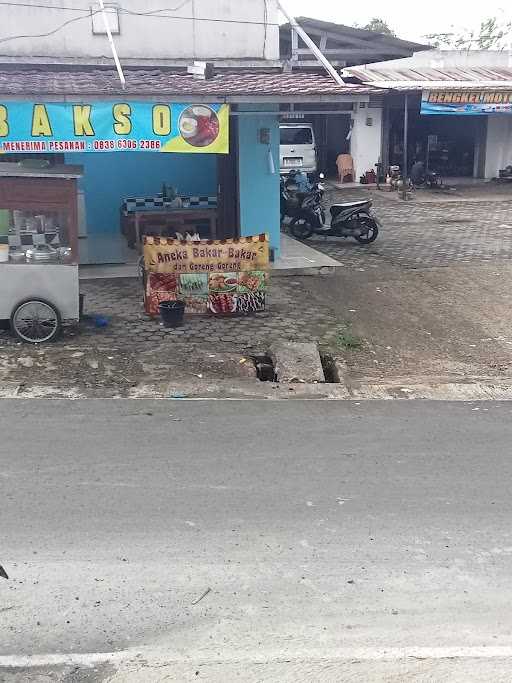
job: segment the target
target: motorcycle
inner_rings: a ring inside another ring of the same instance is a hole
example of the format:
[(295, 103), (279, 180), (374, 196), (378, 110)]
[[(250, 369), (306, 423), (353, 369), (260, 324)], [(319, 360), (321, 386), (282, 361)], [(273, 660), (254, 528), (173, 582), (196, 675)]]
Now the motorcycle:
[(298, 196), (299, 187), (295, 184), (294, 179), (281, 177), (280, 184), (280, 205), (281, 223), (283, 223), (286, 217), (294, 217), (300, 208), (300, 200)]
[[(325, 191), (322, 181), (325, 177), (323, 173), (318, 174), (318, 180), (312, 185), (304, 174), (291, 171), (287, 177), (281, 177), (280, 205), (281, 217), (281, 223), (283, 223), (286, 217), (293, 219), (301, 216), (303, 211), (303, 203), (314, 189), (319, 196), (319, 201), (322, 201)], [(323, 212), (323, 220), (325, 223), (325, 212)]]
[(315, 234), (319, 235), (341, 237), (346, 238), (350, 237), (355, 239), (358, 243), (368, 245), (377, 239), (382, 224), (372, 210), (373, 203), (371, 199), (336, 204), (330, 207), (331, 225), (325, 225), (325, 215), (321, 206), (321, 192), (317, 183), (308, 195), (304, 198), (299, 215), (294, 218), (290, 225), (290, 231), (293, 236), (300, 240), (308, 239)]
[(425, 167), (424, 162), (415, 162), (412, 167), (411, 172), (411, 184), (414, 189), (428, 188), (429, 189), (439, 189), (443, 187), (443, 179), (439, 174)]

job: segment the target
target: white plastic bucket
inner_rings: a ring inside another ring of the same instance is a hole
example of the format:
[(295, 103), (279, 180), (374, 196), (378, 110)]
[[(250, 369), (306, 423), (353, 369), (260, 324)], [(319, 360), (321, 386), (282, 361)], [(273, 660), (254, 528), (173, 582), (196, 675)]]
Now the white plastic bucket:
[(9, 246), (7, 245), (0, 244), (0, 263), (3, 263), (8, 262), (9, 258)]

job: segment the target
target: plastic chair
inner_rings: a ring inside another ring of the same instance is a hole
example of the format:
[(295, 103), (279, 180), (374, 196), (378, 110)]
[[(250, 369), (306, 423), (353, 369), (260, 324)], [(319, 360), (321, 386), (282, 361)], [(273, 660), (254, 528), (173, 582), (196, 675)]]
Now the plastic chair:
[(336, 163), (338, 170), (339, 181), (342, 183), (354, 182), (355, 173), (354, 166), (353, 157), (349, 154), (342, 154), (337, 157)]

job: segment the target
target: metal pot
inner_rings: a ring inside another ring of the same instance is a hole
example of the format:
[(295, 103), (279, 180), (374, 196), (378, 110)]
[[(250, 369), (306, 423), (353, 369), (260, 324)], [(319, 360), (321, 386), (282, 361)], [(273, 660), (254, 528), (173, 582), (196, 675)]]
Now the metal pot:
[(20, 263), (25, 263), (26, 261), (26, 257), (25, 252), (24, 252), (20, 250), (11, 250), (9, 254), (9, 259), (11, 263), (19, 264)]
[(46, 245), (37, 245), (26, 250), (26, 258), (27, 262), (32, 263), (56, 263), (58, 260), (58, 252), (50, 246), (45, 244)]

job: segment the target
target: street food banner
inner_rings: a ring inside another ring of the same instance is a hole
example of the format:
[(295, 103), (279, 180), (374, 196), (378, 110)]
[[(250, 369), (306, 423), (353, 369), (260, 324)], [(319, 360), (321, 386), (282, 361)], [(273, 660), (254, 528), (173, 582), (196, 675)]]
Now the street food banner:
[(512, 91), (498, 91), (488, 90), (484, 91), (472, 90), (464, 91), (424, 91), (422, 96), (421, 115), (478, 115), (501, 114), (512, 114)]
[(186, 302), (186, 312), (201, 314), (211, 313), (220, 315), (246, 314), (265, 310), (270, 254), (268, 235), (263, 234), (258, 236), (227, 240), (191, 242), (162, 238), (145, 237), (144, 258), (147, 275), (146, 292), (146, 312), (153, 317), (159, 315), (159, 305), (162, 301), (179, 300)]
[(229, 154), (229, 105), (194, 105), (159, 102), (126, 102), (52, 103), (10, 102), (0, 100), (0, 153), (66, 153), (79, 152), (146, 151), (185, 153), (210, 153)]

